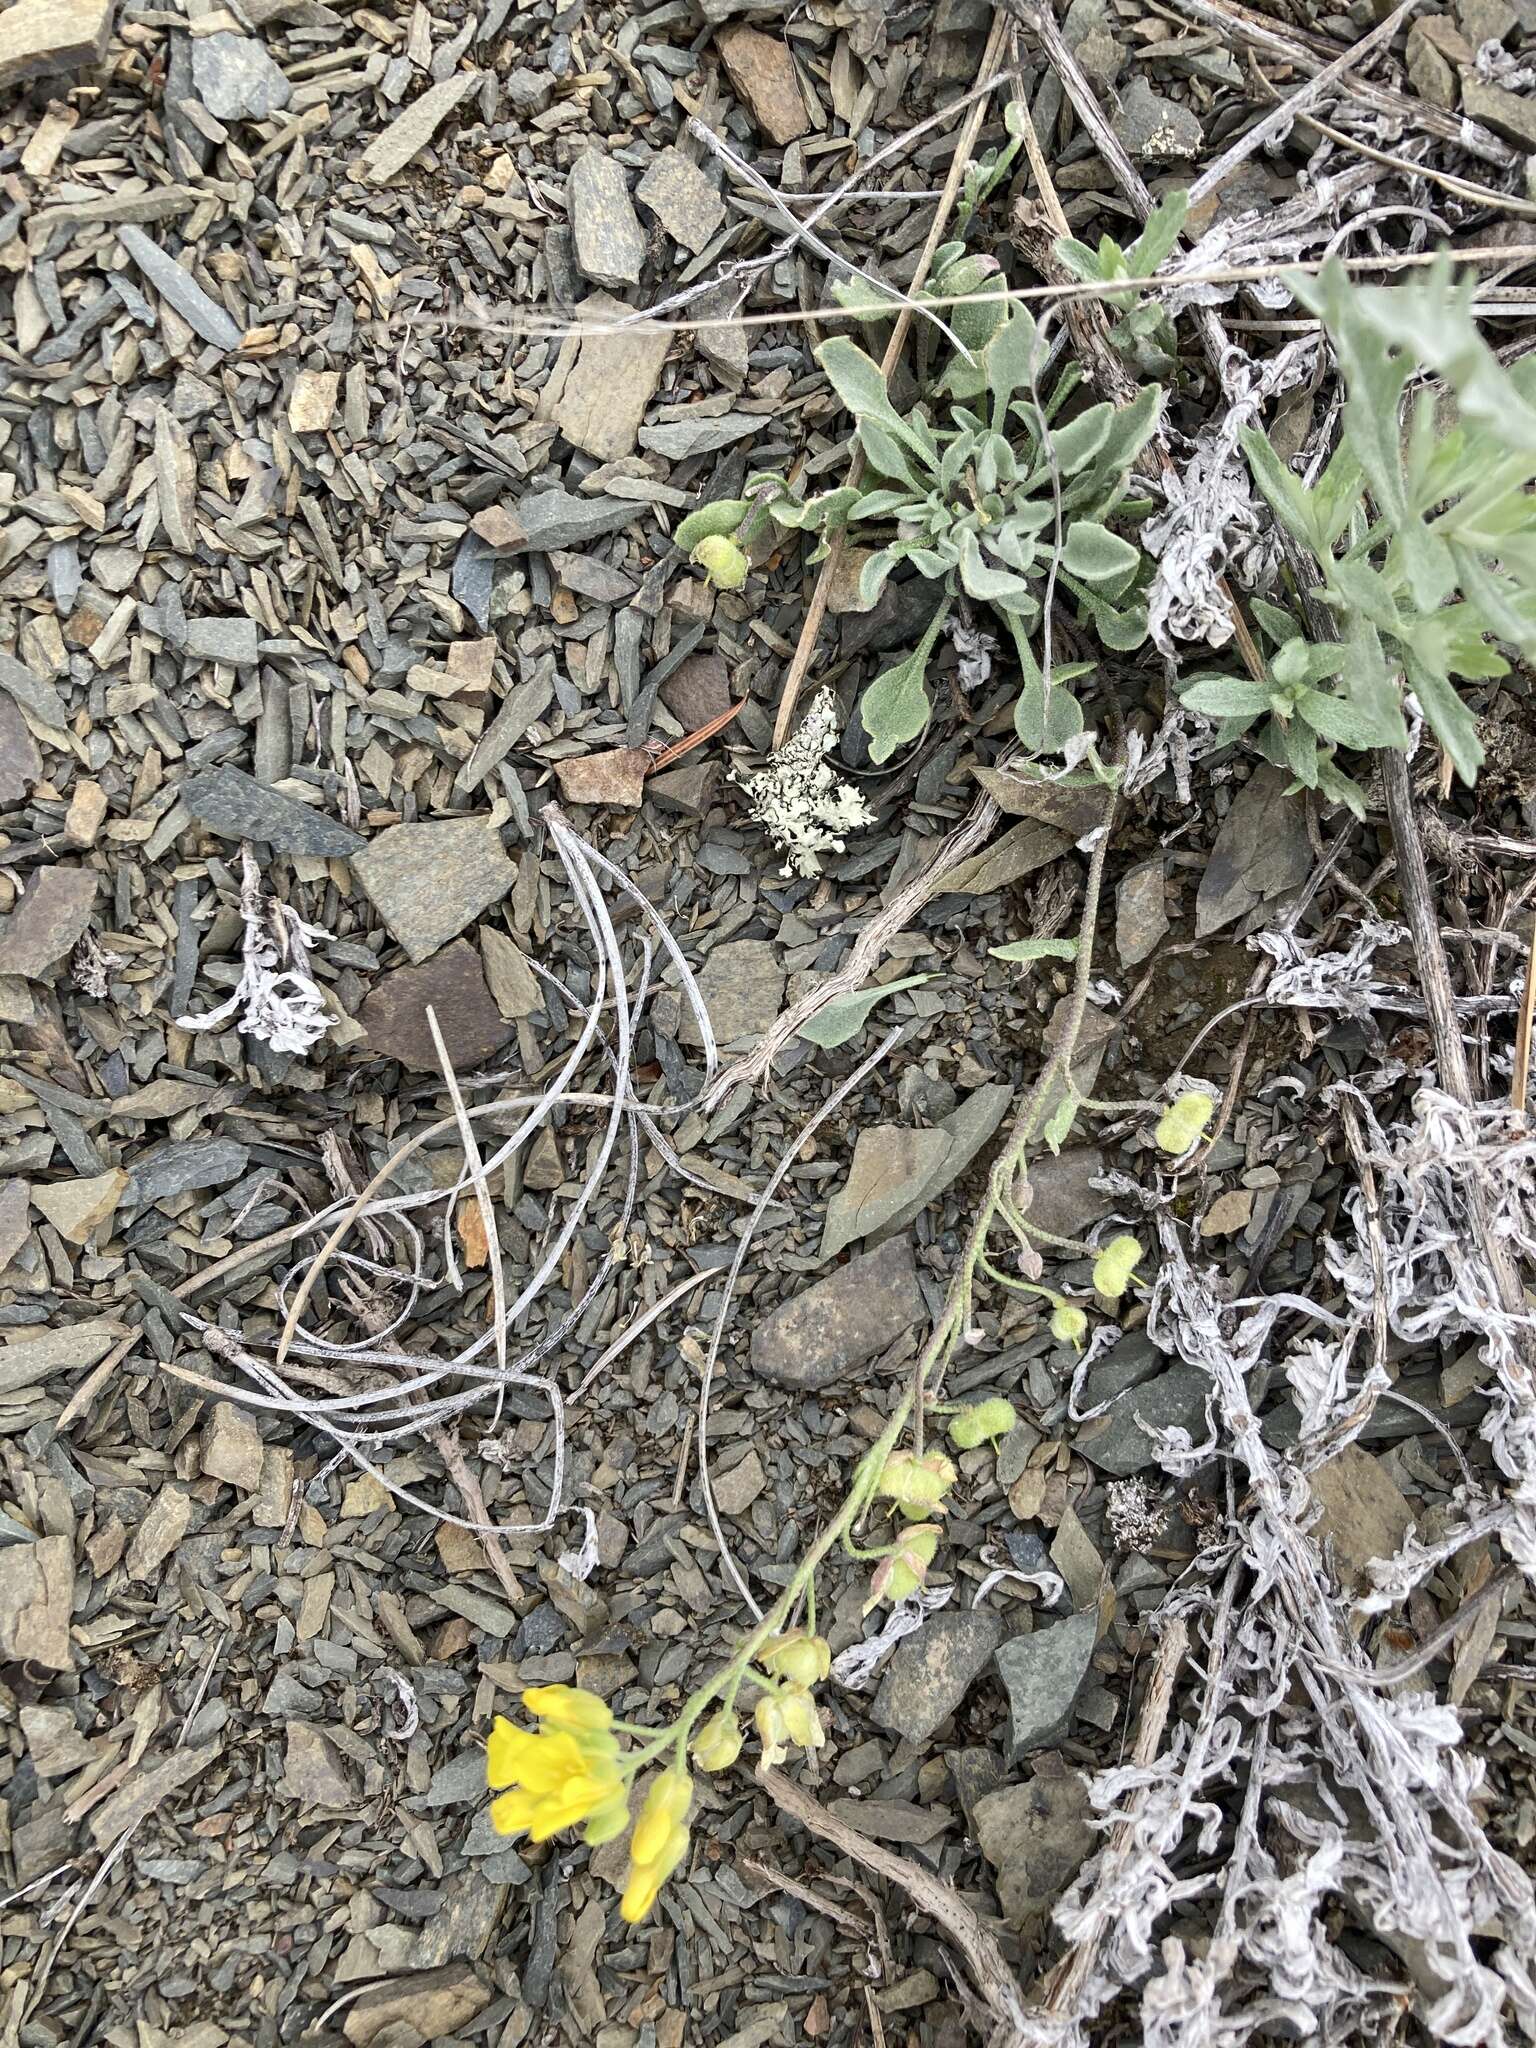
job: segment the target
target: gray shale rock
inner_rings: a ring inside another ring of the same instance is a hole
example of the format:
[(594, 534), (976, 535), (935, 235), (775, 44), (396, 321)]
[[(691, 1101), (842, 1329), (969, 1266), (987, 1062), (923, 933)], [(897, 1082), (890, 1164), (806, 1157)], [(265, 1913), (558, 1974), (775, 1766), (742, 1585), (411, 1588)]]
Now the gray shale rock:
[(927, 1311), (908, 1240), (894, 1238), (781, 1305), (755, 1328), (750, 1346), (753, 1370), (777, 1385), (805, 1390), (819, 1389), (835, 1383), (891, 1346), (900, 1336), (916, 1327), (926, 1327)]
[(874, 1721), (913, 1743), (925, 1743), (957, 1708), (996, 1652), (1002, 1631), (999, 1617), (991, 1612), (944, 1610), (930, 1617), (921, 1629), (900, 1641), (884, 1674), (872, 1711)]

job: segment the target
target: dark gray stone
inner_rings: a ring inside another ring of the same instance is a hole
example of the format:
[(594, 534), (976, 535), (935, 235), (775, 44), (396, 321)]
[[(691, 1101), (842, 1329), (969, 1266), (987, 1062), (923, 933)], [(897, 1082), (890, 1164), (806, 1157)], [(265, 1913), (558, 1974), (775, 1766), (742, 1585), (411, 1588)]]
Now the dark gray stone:
[(1198, 1443), (1206, 1434), (1206, 1404), (1211, 1384), (1209, 1376), (1193, 1366), (1178, 1364), (1144, 1384), (1129, 1388), (1115, 1398), (1106, 1414), (1081, 1427), (1073, 1448), (1099, 1469), (1120, 1478), (1157, 1467), (1156, 1449), (1141, 1423), (1160, 1429), (1182, 1428)]
[(1008, 1694), (1010, 1706), (1010, 1764), (1034, 1750), (1056, 1741), (1065, 1733), (1074, 1700), (1086, 1676), (1097, 1639), (1098, 1617), (1091, 1610), (1008, 1640), (996, 1652), (996, 1665)]
[(773, 1311), (752, 1333), (751, 1360), (754, 1371), (778, 1385), (809, 1390), (829, 1386), (892, 1345), (905, 1332), (927, 1329), (928, 1313), (917, 1278), (910, 1242), (892, 1238), (876, 1250), (855, 1259)]
[(499, 831), (485, 818), (467, 817), (396, 825), (375, 836), (352, 860), (352, 873), (390, 931), (414, 964), (420, 964), (511, 890), (518, 870), (503, 850)]
[(1046, 1754), (1027, 1781), (988, 1792), (975, 1803), (973, 1827), (983, 1854), (996, 1871), (998, 1896), (1005, 1918), (1019, 1933), (1028, 1930), (1053, 1909), (1101, 1838), (1091, 1824), (1093, 1810), (1086, 1779), (1056, 1756)]
[(0, 921), (0, 974), (40, 980), (72, 950), (87, 928), (99, 881), (94, 871), (78, 866), (58, 864), (38, 871), (11, 913)]
[(638, 283), (645, 254), (645, 238), (631, 200), (622, 166), (600, 146), (587, 149), (574, 163), (569, 174), (566, 197), (576, 263), (585, 276), (601, 286), (621, 287)]
[(498, 553), (543, 552), (577, 547), (614, 532), (641, 516), (644, 508), (637, 503), (601, 496), (581, 497), (556, 487), (527, 493), (512, 507), (494, 506), (476, 516), (471, 530)]
[(17, 803), (27, 796), (43, 772), (41, 753), (27, 726), (19, 708), (9, 696), (0, 696), (0, 803)]
[(253, 666), (258, 659), (259, 637), (256, 621), (243, 617), (189, 619), (185, 629), (185, 649), (190, 658), (219, 662), (234, 666)]
[(265, 842), (277, 852), (327, 858), (348, 858), (367, 843), (363, 837), (327, 815), (261, 782), (241, 769), (226, 765), (198, 772), (181, 786), (181, 798), (194, 818), (228, 839)]
[(394, 1059), (416, 1071), (439, 1073), (441, 1069), (427, 1014), (429, 1006), (436, 1018), (446, 1052), (456, 1072), (484, 1063), (515, 1034), (515, 1026), (503, 1018), (488, 989), (479, 954), (466, 940), (458, 939), (440, 949), (425, 964), (399, 968), (384, 975), (360, 1007), (359, 1021), (367, 1032), (369, 1051)]
[(223, 1186), (241, 1176), (249, 1161), (249, 1148), (232, 1140), (216, 1138), (186, 1141), (170, 1141), (141, 1156), (132, 1166), (127, 1200), (137, 1205), (149, 1204), (171, 1196)]
[(998, 1648), (1001, 1632), (1000, 1617), (987, 1610), (963, 1612), (946, 1609), (930, 1617), (921, 1629), (900, 1641), (887, 1667), (871, 1714), (879, 1725), (915, 1743), (924, 1743), (959, 1706)]
[(195, 91), (203, 106), (221, 122), (265, 119), (288, 104), (291, 90), (286, 76), (256, 38), (223, 32), (194, 39), (190, 56)]
[(243, 334), (230, 315), (201, 288), (182, 265), (173, 259), (139, 227), (129, 224), (118, 228), (118, 240), (143, 275), (200, 338), (228, 351), (239, 347)]

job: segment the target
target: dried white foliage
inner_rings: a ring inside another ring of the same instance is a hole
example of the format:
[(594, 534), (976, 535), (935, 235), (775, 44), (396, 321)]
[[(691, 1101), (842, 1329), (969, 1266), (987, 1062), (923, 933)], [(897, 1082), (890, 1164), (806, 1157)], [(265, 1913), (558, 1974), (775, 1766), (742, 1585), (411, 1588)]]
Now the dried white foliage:
[(819, 693), (799, 727), (784, 746), (770, 756), (764, 769), (738, 777), (752, 818), (765, 829), (785, 858), (782, 874), (812, 876), (821, 872), (820, 855), (844, 851), (847, 833), (873, 823), (874, 814), (864, 796), (838, 777), (825, 757), (839, 739), (839, 721), (836, 697), (830, 689)]
[(303, 1054), (324, 1037), (332, 1022), (323, 993), (310, 972), (310, 948), (330, 934), (301, 920), (295, 912), (263, 889), (259, 870), (249, 847), (242, 847), (241, 915), (244, 923), (241, 978), (226, 1001), (201, 1017), (184, 1016), (176, 1020), (178, 1027), (196, 1033), (222, 1028), (234, 1019), (242, 1033), (270, 1046), (278, 1053)]
[[(1495, 1276), (1480, 1251), (1468, 1190), (1475, 1183), (1493, 1234), (1528, 1268), (1536, 1264), (1536, 1140), (1528, 1118), (1496, 1103), (1467, 1109), (1437, 1089), (1424, 1087), (1413, 1098), (1414, 1121), (1384, 1134), (1365, 1097), (1350, 1091), (1371, 1140), (1371, 1162), (1378, 1181), (1378, 1218), (1387, 1256), (1379, 1290), (1390, 1330), (1413, 1343), (1466, 1333), (1485, 1339), (1493, 1401), (1482, 1429), (1507, 1489), (1496, 1511), (1498, 1532), (1509, 1558), (1536, 1584), (1536, 1396), (1529, 1362), (1536, 1317), (1504, 1308)], [(1363, 1239), (1366, 1196), (1357, 1188), (1348, 1199), (1358, 1238), (1353, 1251), (1334, 1250), (1329, 1260), (1357, 1316), (1368, 1317), (1379, 1288)], [(1405, 1557), (1377, 1566), (1378, 1592), (1367, 1605), (1378, 1609), (1399, 1600), (1434, 1564)], [(1480, 1531), (1490, 1527), (1486, 1503), (1470, 1511)]]
[(974, 696), (990, 680), (998, 650), (998, 640), (972, 619), (955, 612), (947, 625), (947, 634), (958, 655), (957, 682), (967, 696)]
[(1301, 382), (1310, 372), (1321, 342), (1308, 335), (1283, 347), (1275, 356), (1258, 364), (1234, 348), (1223, 366), (1224, 405), (1216, 421), (1197, 435), (1189, 462), (1164, 478), (1165, 509), (1145, 522), (1140, 540), (1159, 563), (1148, 598), (1150, 628), (1155, 644), (1166, 654), (1173, 654), (1175, 640), (1202, 641), (1216, 648), (1226, 644), (1233, 632), (1231, 605), (1221, 586), (1237, 544), (1258, 534), (1262, 514), (1238, 440), (1242, 430), (1258, 421), (1268, 400)]
[[(633, 1043), (639, 1023), (654, 994), (653, 944), (669, 959), (702, 1043), (706, 1081), (718, 1065), (714, 1038), (702, 995), (676, 941), (650, 903), (612, 863), (576, 835), (553, 805), (543, 815), (591, 944), (592, 984), (585, 1001), (556, 981), (573, 1021), (574, 1040), (555, 1073), (538, 1091), (465, 1104), (450, 1073), (445, 1076), (454, 1112), (409, 1138), (364, 1189), (305, 1219), (301, 1234), (319, 1241), (319, 1251), (279, 1276), (278, 1300), (292, 1327), (286, 1348), (271, 1337), (260, 1351), (209, 1320), (189, 1318), (209, 1352), (233, 1369), (230, 1383), (199, 1379), (208, 1389), (258, 1409), (289, 1416), (329, 1438), (336, 1456), (375, 1476), (396, 1498), (434, 1518), (486, 1534), (541, 1534), (567, 1511), (565, 1397), (548, 1366), (610, 1281), (617, 1245), (625, 1243), (638, 1192), (643, 1153), (652, 1147), (688, 1180), (699, 1179), (679, 1161), (658, 1120), (686, 1114), (689, 1106), (642, 1103), (632, 1088)], [(413, 1348), (404, 1335), (420, 1296), (439, 1282), (427, 1269), (418, 1213), (435, 1210), (442, 1267), (450, 1286), (463, 1286), (453, 1234), (456, 1211), (466, 1193), (478, 1193), (564, 1104), (600, 1112), (580, 1188), (551, 1219), (531, 1274), (514, 1296), (504, 1286), (497, 1232), (487, 1231), (495, 1312), (489, 1326), (463, 1348), (444, 1354)], [(453, 1514), (389, 1478), (385, 1468), (395, 1444), (440, 1430), (471, 1410), (488, 1410), (483, 1447), (491, 1457), (507, 1394), (513, 1388), (532, 1390), (548, 1402), (554, 1437), (552, 1482), (547, 1502), (530, 1501), (530, 1519), (516, 1526)], [(594, 1259), (589, 1282), (566, 1309), (547, 1312), (539, 1331), (536, 1309), (616, 1161), (622, 1161), (622, 1209), (606, 1253)], [(348, 1342), (305, 1320), (311, 1286), (323, 1268), (341, 1297), (391, 1289), (389, 1312), (357, 1315), (364, 1334)], [(411, 1153), (456, 1131), (464, 1149), (463, 1170), (446, 1185), (401, 1192), (395, 1171)], [(623, 895), (640, 935), (638, 965), (627, 960), (604, 890)], [(474, 1126), (492, 1118), (499, 1142), (482, 1158)], [(251, 923), (262, 906), (258, 882), (247, 866)], [(574, 1554), (578, 1570), (590, 1547), (586, 1540)], [(520, 1354), (508, 1340), (514, 1331), (523, 1337)], [(356, 1229), (363, 1247), (346, 1242)]]
[[(1218, 1458), (1228, 1471), (1225, 1541), (1196, 1562), (1220, 1583), (1175, 1594), (1167, 1610), (1204, 1618), (1205, 1673), (1160, 1759), (1101, 1772), (1092, 1795), (1109, 1839), (1056, 1910), (1063, 1935), (1096, 1957), (1073, 2012), (1041, 2024), (1039, 2048), (1088, 2048), (1093, 2018), (1128, 1987), (1140, 1986), (1141, 2038), (1162, 2048), (1234, 2048), (1256, 2038), (1371, 2039), (1390, 2036), (1406, 2003), (1431, 2039), (1454, 2048), (1495, 2048), (1535, 2029), (1536, 1894), (1529, 1877), (1490, 1843), (1478, 1813), (1483, 1764), (1462, 1750), (1456, 1712), (1373, 1668), (1315, 1539), (1307, 1471), (1356, 1436), (1388, 1381), (1378, 1366), (1360, 1371), (1354, 1354), (1371, 1321), (1371, 1248), (1386, 1246), (1390, 1317), (1405, 1334), (1466, 1328), (1485, 1333), (1504, 1397), (1487, 1433), (1512, 1487), (1511, 1500), (1460, 1531), (1497, 1527), (1517, 1556), (1533, 1535), (1530, 1401), (1504, 1371), (1516, 1340), (1488, 1273), (1468, 1276), (1467, 1175), (1479, 1176), (1500, 1231), (1535, 1252), (1536, 1142), (1491, 1109), (1469, 1114), (1424, 1089), (1411, 1124), (1387, 1136), (1371, 1125), (1380, 1199), (1373, 1233), (1360, 1194), (1349, 1209), (1350, 1241), (1327, 1249), (1351, 1312), (1342, 1320), (1295, 1296), (1223, 1301), (1189, 1259), (1169, 1208), (1116, 1175), (1115, 1192), (1150, 1211), (1162, 1253), (1146, 1326), (1154, 1341), (1210, 1379), (1205, 1442), (1178, 1431), (1152, 1433), (1163, 1468), (1181, 1477)], [(1273, 1353), (1276, 1323), (1295, 1311), (1323, 1321), (1326, 1330), (1284, 1361), (1302, 1418), (1299, 1443), (1289, 1456), (1270, 1449), (1249, 1399), (1249, 1374)], [(1388, 1977), (1365, 1976), (1335, 1940), (1341, 1925), (1361, 1928), (1397, 1960)], [(1199, 1897), (1211, 1936), (1195, 1954), (1172, 1928), (1187, 1901)], [(1447, 1553), (1434, 1545), (1414, 1552), (1414, 1565)]]

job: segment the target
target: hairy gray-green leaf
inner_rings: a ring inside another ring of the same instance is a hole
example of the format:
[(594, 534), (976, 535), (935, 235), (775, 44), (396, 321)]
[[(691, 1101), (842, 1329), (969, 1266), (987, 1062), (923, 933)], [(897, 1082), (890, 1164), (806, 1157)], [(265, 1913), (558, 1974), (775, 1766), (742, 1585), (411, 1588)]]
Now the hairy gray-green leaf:
[(863, 1026), (876, 1005), (897, 992), (922, 985), (934, 977), (928, 974), (919, 974), (898, 979), (871, 989), (858, 991), (834, 999), (797, 1029), (796, 1035), (823, 1049), (833, 1049), (849, 1041)]

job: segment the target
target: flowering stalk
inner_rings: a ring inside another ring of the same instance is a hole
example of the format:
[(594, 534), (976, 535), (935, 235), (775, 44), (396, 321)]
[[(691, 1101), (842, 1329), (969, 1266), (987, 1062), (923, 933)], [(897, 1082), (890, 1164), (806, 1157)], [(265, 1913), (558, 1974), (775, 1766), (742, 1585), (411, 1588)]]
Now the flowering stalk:
[[(969, 1232), (938, 1320), (884, 1429), (858, 1465), (844, 1501), (808, 1549), (778, 1596), (721, 1667), (686, 1700), (675, 1720), (628, 1754), (619, 1752), (609, 1709), (595, 1697), (562, 1687), (531, 1688), (523, 1697), (530, 1713), (555, 1720), (557, 1743), (498, 1722), (487, 1757), (494, 1825), (503, 1832), (527, 1832), (537, 1839), (585, 1820), (588, 1841), (610, 1839), (627, 1824), (628, 1788), (641, 1769), (670, 1752), (671, 1761), (652, 1787), (634, 1832), (621, 1912), (629, 1920), (644, 1918), (666, 1877), (686, 1853), (691, 1754), (702, 1770), (727, 1769), (741, 1751), (735, 1699), (750, 1675), (761, 1694), (755, 1715), (765, 1763), (780, 1761), (788, 1744), (815, 1749), (824, 1739), (811, 1687), (828, 1673), (829, 1650), (814, 1630), (814, 1586), (817, 1569), (838, 1546), (851, 1551), (858, 1522), (882, 1495), (902, 1514), (916, 1519), (942, 1512), (942, 1495), (955, 1476), (947, 1457), (921, 1448), (923, 1410), (971, 1325), (976, 1275), (990, 1270), (985, 1251), (994, 1223), (1013, 1208), (1012, 1190), (1030, 1150), (1059, 1115), (1058, 1102), (1072, 1099), (1071, 1067), (1087, 1008), (1093, 941), (1117, 791), (1112, 788), (1090, 863), (1074, 982), (1062, 1033), (1018, 1110)], [(904, 1523), (889, 1546), (863, 1554), (878, 1558), (875, 1598), (894, 1598), (919, 1586), (939, 1540), (936, 1522)], [(812, 1629), (791, 1630), (791, 1618), (805, 1601)], [(895, 1456), (910, 1422), (917, 1450)], [(615, 1786), (627, 1819), (619, 1822)], [(1082, 1314), (1061, 1302), (1057, 1313)]]

